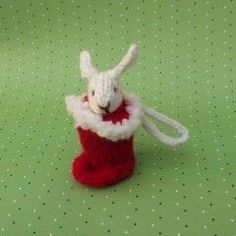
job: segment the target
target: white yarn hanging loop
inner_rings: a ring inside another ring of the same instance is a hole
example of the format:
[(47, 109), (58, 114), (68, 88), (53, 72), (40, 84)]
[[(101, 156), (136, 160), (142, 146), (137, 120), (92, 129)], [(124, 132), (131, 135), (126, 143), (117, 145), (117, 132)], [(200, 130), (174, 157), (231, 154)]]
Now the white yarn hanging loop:
[[(150, 133), (155, 137), (164, 143), (168, 145), (174, 146), (185, 142), (188, 138), (189, 137), (187, 128), (178, 122), (156, 111), (151, 108), (143, 106), (143, 113), (144, 113), (142, 122), (143, 127)], [(158, 129), (155, 124), (145, 117), (146, 114), (148, 116), (155, 120), (159, 121), (173, 128), (177, 132), (179, 136), (177, 137), (172, 137), (165, 134)]]

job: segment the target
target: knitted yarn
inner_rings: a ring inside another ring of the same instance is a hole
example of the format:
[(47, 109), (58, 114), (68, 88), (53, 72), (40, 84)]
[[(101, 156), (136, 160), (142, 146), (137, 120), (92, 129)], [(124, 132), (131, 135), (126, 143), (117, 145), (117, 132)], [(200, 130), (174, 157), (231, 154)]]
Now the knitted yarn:
[(158, 129), (155, 124), (148, 120), (147, 117), (143, 116), (143, 127), (156, 138), (163, 142), (164, 143), (173, 146), (183, 143), (189, 138), (188, 130), (183, 125), (159, 112), (154, 110), (151, 108), (143, 106), (143, 111), (145, 115), (156, 120), (161, 122), (169, 126), (174, 129), (178, 133), (179, 137), (171, 137), (165, 134)]
[[(81, 75), (89, 81), (87, 94), (80, 97), (72, 95), (66, 97), (66, 103), (68, 112), (73, 116), (83, 150), (81, 154), (74, 159), (72, 167), (72, 173), (76, 180), (88, 186), (101, 187), (114, 184), (131, 175), (135, 165), (133, 146), (133, 136), (135, 132), (141, 125), (156, 138), (165, 143), (173, 146), (185, 142), (188, 138), (188, 131), (183, 125), (172, 119), (148, 107), (142, 106), (137, 97), (133, 95), (124, 94), (119, 88), (118, 83), (119, 76), (136, 61), (138, 54), (138, 47), (134, 43), (118, 65), (112, 69), (105, 71), (98, 71), (92, 64), (91, 57), (88, 51), (82, 51), (80, 55), (80, 63)], [(147, 118), (150, 118), (166, 124), (177, 131), (179, 137), (170, 137), (159, 130), (156, 125)]]
[[(123, 97), (126, 105), (125, 108), (129, 115), (129, 120), (125, 116), (122, 122), (118, 122), (114, 124), (111, 120), (109, 121), (108, 117), (112, 116), (112, 114), (116, 114), (118, 117), (118, 113), (116, 111), (112, 113), (107, 113), (104, 119), (102, 115), (95, 114), (91, 109), (86, 95), (82, 95), (81, 97), (72, 95), (66, 97), (66, 104), (68, 113), (72, 115), (74, 119), (75, 123), (75, 128), (81, 127), (86, 130), (90, 130), (102, 137), (106, 138), (110, 140), (115, 141), (126, 139), (132, 136), (137, 129), (141, 126), (142, 122), (142, 108), (140, 103), (137, 97), (133, 95), (129, 94), (124, 94)], [(120, 111), (120, 109), (117, 110)]]
[(108, 76), (111, 79), (115, 79), (117, 78), (126, 70), (133, 64), (134, 64), (138, 56), (138, 48), (136, 44), (132, 44), (129, 49), (127, 53), (123, 58), (121, 61), (115, 68), (108, 70), (104, 72), (100, 72), (93, 66), (90, 54), (89, 52), (85, 50), (80, 53), (80, 68), (82, 77), (89, 78), (96, 77), (100, 74), (98, 73), (103, 73), (104, 76)]
[[(126, 178), (132, 174), (135, 166), (135, 163), (133, 147), (133, 136), (126, 139), (115, 141), (110, 140), (106, 138), (102, 137), (88, 129), (88, 130), (78, 127), (77, 130), (79, 134), (79, 138), (84, 151), (74, 159), (72, 167), (72, 173), (75, 179), (83, 184), (94, 187), (101, 187), (117, 183)], [(124, 100), (119, 108), (115, 112), (107, 114), (103, 116), (103, 122), (110, 122), (114, 125), (118, 123), (122, 124), (123, 121), (130, 118), (130, 116), (126, 109), (128, 103)]]

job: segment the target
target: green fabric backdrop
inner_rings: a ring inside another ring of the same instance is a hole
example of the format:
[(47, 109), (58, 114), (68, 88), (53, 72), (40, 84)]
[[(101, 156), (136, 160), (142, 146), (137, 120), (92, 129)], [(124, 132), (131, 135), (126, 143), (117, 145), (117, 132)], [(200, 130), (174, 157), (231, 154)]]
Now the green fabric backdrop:
[[(169, 1), (160, 0), (104, 1), (65, 1), (1, 0), (0, 5), (0, 182), (0, 236), (26, 236), (30, 235), (51, 236), (128, 235), (132, 236), (153, 235), (170, 236), (236, 236), (236, 198), (235, 181), (236, 159), (236, 94), (235, 70), (236, 40), (236, 1), (231, 0)], [(137, 166), (134, 176), (121, 184), (100, 190), (86, 188), (74, 182), (70, 173), (70, 166), (73, 159), (81, 150), (73, 124), (65, 109), (64, 96), (72, 94), (79, 95), (86, 90), (86, 81), (81, 79), (78, 64), (78, 55), (81, 50), (88, 49), (91, 53), (95, 63), (101, 69), (111, 68), (118, 62), (131, 43), (138, 43), (140, 50), (140, 55), (137, 65), (121, 78), (121, 83), (124, 90), (136, 93), (145, 104), (165, 113), (183, 123), (189, 128), (191, 137), (189, 142), (176, 148), (171, 148), (156, 141), (142, 129), (137, 132), (135, 139)]]

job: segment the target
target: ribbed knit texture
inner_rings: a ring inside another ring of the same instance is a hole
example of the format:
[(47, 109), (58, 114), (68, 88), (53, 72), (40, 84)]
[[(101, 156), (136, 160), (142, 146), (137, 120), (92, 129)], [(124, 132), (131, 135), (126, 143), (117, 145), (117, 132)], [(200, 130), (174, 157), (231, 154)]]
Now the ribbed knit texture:
[[(95, 133), (89, 130), (85, 130), (80, 127), (76, 130), (78, 130), (80, 141), (83, 148), (83, 152), (73, 161), (72, 172), (76, 180), (86, 185), (96, 187), (102, 187), (114, 184), (124, 179), (132, 174), (135, 166), (135, 162), (133, 148), (133, 137), (126, 140), (119, 140), (115, 142), (99, 136)], [(114, 125), (118, 122), (122, 122), (123, 119), (129, 119), (129, 115), (125, 109), (126, 105), (124, 100), (121, 105), (115, 112), (107, 114), (103, 116), (103, 122), (111, 121)]]

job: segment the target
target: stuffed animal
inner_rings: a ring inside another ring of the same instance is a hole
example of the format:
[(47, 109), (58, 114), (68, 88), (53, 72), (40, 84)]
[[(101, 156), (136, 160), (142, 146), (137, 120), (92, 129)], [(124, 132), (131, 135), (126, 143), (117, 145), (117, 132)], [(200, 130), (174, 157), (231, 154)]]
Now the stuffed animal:
[[(81, 96), (67, 96), (65, 100), (68, 113), (72, 115), (75, 121), (75, 128), (77, 129), (83, 150), (73, 161), (72, 168), (72, 174), (76, 180), (85, 185), (93, 187), (102, 187), (115, 184), (128, 177), (133, 173), (135, 166), (135, 159), (133, 145), (133, 136), (135, 132), (141, 125), (158, 139), (165, 143), (173, 146), (185, 142), (188, 138), (188, 130), (181, 124), (150, 108), (143, 106), (139, 100), (135, 95), (126, 93), (119, 87), (119, 78), (123, 72), (127, 70), (136, 61), (138, 54), (138, 47), (134, 43), (118, 65), (112, 69), (105, 71), (99, 71), (93, 66), (90, 55), (88, 51), (82, 51), (80, 55), (80, 68), (82, 76), (88, 80), (88, 88), (86, 93)], [(166, 135), (159, 130), (147, 117), (155, 119), (170, 126), (176, 130), (180, 137), (171, 137)]]

